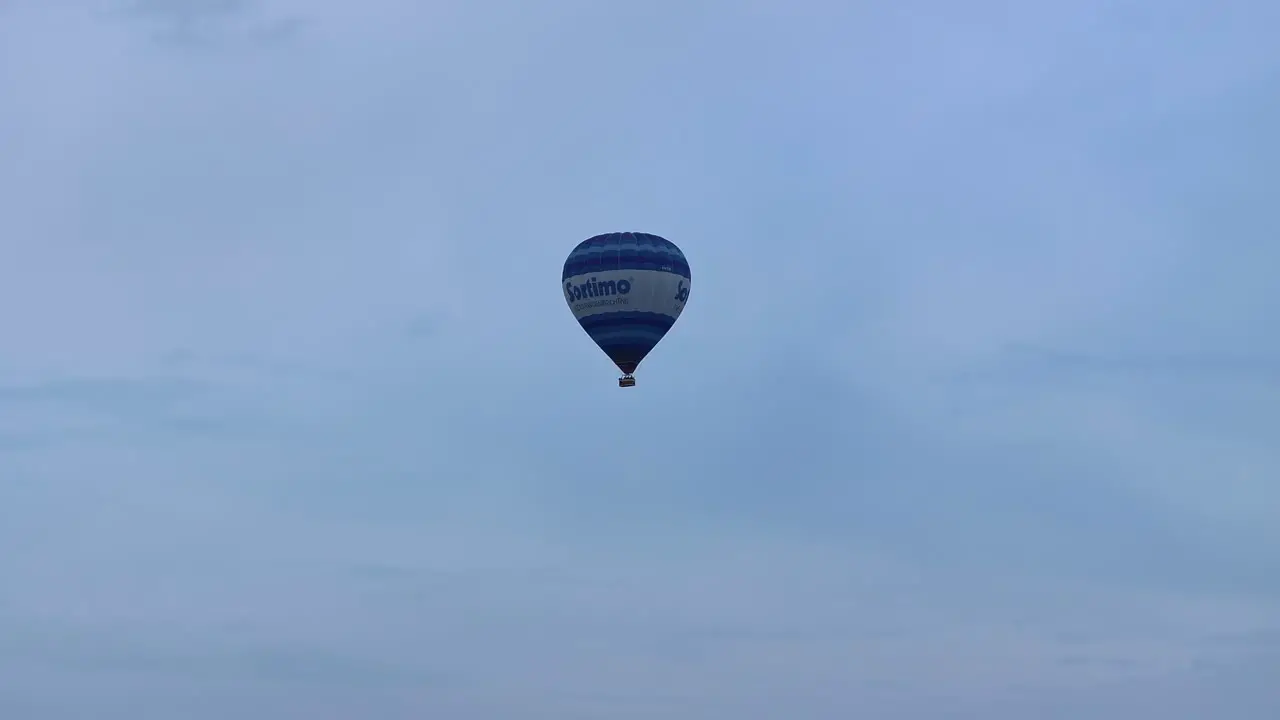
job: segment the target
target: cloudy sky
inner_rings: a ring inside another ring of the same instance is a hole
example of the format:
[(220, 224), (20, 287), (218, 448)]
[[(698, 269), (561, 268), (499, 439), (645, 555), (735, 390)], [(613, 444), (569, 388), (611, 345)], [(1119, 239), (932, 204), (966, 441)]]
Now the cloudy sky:
[[(1280, 5), (1266, 0), (1079, 0), (1071, 3), (953, 2), (463, 0), (6, 0), (0, 7), (0, 717), (15, 720), (639, 719), (1128, 720), (1273, 720), (1280, 715), (1280, 218), (1274, 205), (1280, 181)], [(557, 287), (564, 255), (582, 238), (616, 229), (657, 232), (683, 247), (697, 281), (686, 313), (627, 389), (573, 320)]]

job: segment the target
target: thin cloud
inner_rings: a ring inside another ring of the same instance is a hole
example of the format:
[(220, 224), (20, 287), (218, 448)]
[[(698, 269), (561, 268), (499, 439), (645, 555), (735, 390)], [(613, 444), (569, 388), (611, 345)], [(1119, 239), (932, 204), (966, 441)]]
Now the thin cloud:
[(1006, 349), (997, 361), (985, 369), (966, 372), (957, 377), (958, 381), (1018, 382), (1110, 376), (1133, 380), (1176, 378), (1192, 380), (1215, 380), (1227, 382), (1262, 382), (1270, 384), (1280, 382), (1280, 358), (1260, 355), (1201, 354), (1106, 355), (1036, 346), (1020, 345)]
[[(0, 548), (0, 685), (0, 717), (289, 718), (843, 717), (1266, 718), (1280, 717), (1268, 634), (1280, 625), (1276, 365), (1274, 216), (1265, 189), (1277, 187), (1275, 10), (1240, 2), (1206, 18), (1197, 4), (957, 6), (926, 0), (889, 5), (691, 3), (287, 3), (119, 3), (109, 21), (74, 3), (10, 3), (0, 30), (0, 153), (0, 245)], [(678, 241), (696, 268), (689, 310), (643, 366), (633, 393), (567, 313), (555, 283), (566, 251), (585, 236), (644, 228)], [(189, 42), (181, 51), (147, 42), (149, 32)]]

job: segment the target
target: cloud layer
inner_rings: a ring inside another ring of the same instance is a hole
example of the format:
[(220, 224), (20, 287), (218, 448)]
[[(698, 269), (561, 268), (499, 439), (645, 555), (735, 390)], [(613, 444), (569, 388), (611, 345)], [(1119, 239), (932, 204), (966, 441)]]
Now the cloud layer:
[[(1263, 2), (1030, 4), (910, 2), (867, 8), (836, 3), (489, 3), (219, 1), (18, 3), (0, 6), (0, 328), (0, 716), (16, 718), (632, 718), (1132, 718), (1267, 720), (1280, 716), (1280, 484), (1280, 343), (1273, 335), (1280, 224), (1267, 203), (1280, 180), (1278, 10)], [(563, 306), (554, 284), (566, 252), (583, 237), (621, 228), (661, 233), (685, 249), (698, 282), (687, 312), (625, 393)]]

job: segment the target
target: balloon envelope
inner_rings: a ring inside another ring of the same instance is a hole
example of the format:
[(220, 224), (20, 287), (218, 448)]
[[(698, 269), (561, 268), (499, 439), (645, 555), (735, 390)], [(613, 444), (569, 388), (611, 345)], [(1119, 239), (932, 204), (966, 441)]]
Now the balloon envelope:
[(683, 310), (689, 295), (691, 273), (683, 252), (673, 243), (654, 234), (626, 232), (597, 235), (582, 242), (571, 252), (563, 267), (562, 290), (575, 318), (591, 338), (625, 374), (630, 375), (670, 329)]

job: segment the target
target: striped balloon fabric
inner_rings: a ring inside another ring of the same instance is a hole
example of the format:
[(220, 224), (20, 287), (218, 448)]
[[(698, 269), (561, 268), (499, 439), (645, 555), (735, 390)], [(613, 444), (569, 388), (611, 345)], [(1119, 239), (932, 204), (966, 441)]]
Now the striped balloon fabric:
[(682, 251), (673, 243), (659, 236), (646, 233), (620, 232), (594, 236), (582, 242), (571, 252), (563, 267), (562, 288), (569, 307), (584, 330), (626, 376), (619, 381), (622, 386), (635, 385), (632, 376), (639, 364), (668, 332), (682, 312), (689, 295), (691, 276), (689, 265)]

